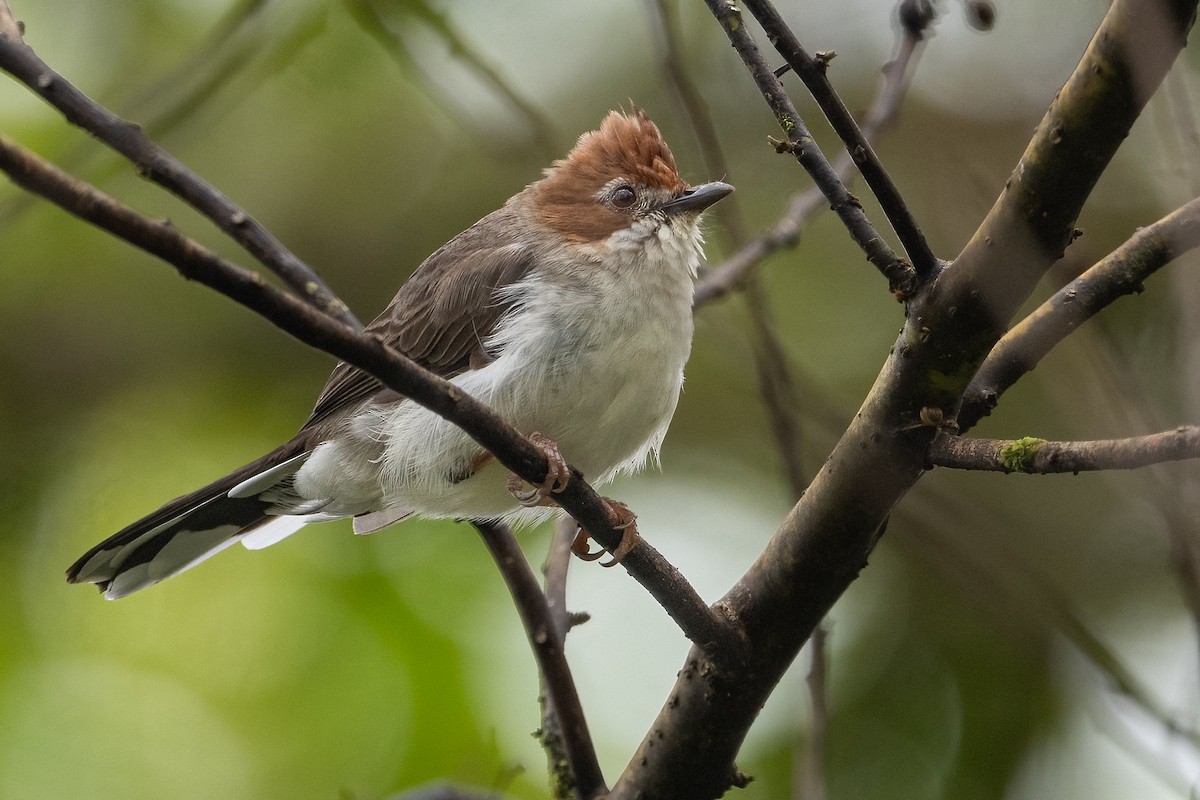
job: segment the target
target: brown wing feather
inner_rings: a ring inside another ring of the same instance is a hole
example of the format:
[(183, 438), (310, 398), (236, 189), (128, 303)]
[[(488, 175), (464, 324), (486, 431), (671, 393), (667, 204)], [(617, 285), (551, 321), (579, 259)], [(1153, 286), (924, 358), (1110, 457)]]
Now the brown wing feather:
[[(425, 260), (402, 287), (387, 308), (367, 328), (414, 361), (441, 376), (449, 378), (488, 362), (495, 354), (484, 353), (484, 343), (512, 303), (496, 299), (496, 290), (516, 282), (527, 275), (534, 264), (528, 248), (520, 246), (513, 212), (506, 206), (457, 236)], [(345, 363), (338, 363), (326, 384), (305, 427), (315, 426), (340, 411), (377, 396), (382, 402), (402, 399), (397, 393), (386, 390), (377, 379)]]

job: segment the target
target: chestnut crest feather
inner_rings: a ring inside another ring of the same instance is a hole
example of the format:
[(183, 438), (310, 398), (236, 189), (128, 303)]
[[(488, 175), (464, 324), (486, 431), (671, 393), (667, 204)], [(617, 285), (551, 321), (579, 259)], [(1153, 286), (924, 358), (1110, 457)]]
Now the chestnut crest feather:
[(606, 116), (598, 130), (584, 133), (566, 157), (557, 161), (545, 171), (545, 177), (528, 188), (540, 219), (571, 241), (578, 243), (604, 241), (609, 235), (631, 224), (629, 214), (597, 201), (604, 188), (624, 182), (637, 191), (648, 190), (664, 195), (675, 196), (689, 188), (678, 174), (673, 156), (658, 128), (642, 110), (629, 114), (613, 110)]

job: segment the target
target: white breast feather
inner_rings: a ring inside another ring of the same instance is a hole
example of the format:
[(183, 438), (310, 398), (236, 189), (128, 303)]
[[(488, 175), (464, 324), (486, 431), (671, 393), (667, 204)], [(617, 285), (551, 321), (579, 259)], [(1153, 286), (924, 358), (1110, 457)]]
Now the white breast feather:
[[(493, 408), (525, 435), (537, 431), (554, 438), (566, 458), (594, 484), (602, 484), (619, 473), (641, 468), (649, 457), (656, 458), (677, 401), (690, 348), (692, 287), (699, 260), (700, 236), (694, 225), (674, 227), (648, 220), (613, 234), (598, 250), (623, 257), (584, 265), (565, 276), (549, 277), (536, 268), (526, 279), (504, 289), (501, 300), (515, 303), (486, 344), (501, 355), (486, 366), (454, 377), (453, 382)], [(416, 404), (406, 401), (392, 406), (367, 406), (344, 436), (320, 446), (296, 476), (296, 489), (305, 497), (336, 492), (340, 500), (323, 511), (356, 514), (386, 508), (404, 508), (429, 517), (501, 517), (520, 522), (547, 516), (552, 509), (521, 509), (505, 487), (506, 470), (494, 462), (469, 479), (451, 480), (479, 458), (484, 450), (458, 427)]]

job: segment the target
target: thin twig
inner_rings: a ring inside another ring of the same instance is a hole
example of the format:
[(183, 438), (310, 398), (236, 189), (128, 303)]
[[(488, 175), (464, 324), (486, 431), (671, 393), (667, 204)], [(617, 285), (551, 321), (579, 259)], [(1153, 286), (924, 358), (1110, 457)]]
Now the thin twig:
[(759, 392), (771, 427), (772, 437), (784, 468), (784, 472), (793, 502), (798, 501), (811, 477), (804, 467), (801, 442), (803, 424), (800, 417), (795, 378), (760, 281), (754, 279), (744, 283), (743, 294), (748, 306)]
[[(14, 35), (14, 26), (9, 24), (0, 29), (0, 67), (60, 111), (69, 122), (87, 131), (128, 159), (137, 167), (139, 174), (157, 183), (199, 211), (258, 260), (277, 274), (307, 302), (339, 319), (352, 328), (363, 327), (349, 309), (311, 268), (291, 252), (250, 215), (148, 138), (138, 125), (128, 122), (92, 100), (38, 57), (19, 35)], [(12, 19), (6, 0), (0, 0), (0, 14)]]
[(1141, 229), (1117, 249), (1055, 294), (1000, 339), (968, 386), (957, 420), (961, 431), (968, 430), (995, 407), (1000, 396), (1020, 378), (1033, 369), (1049, 351), (1071, 332), (1120, 297), (1141, 291), (1144, 280), (1180, 255), (1200, 245), (1200, 197), (1149, 226)]
[(550, 609), (556, 631), (564, 638), (573, 625), (571, 615), (566, 606), (566, 584), (572, 556), (571, 547), (578, 530), (578, 524), (572, 519), (564, 517), (556, 523), (550, 546), (543, 569), (546, 599)]
[[(766, 258), (779, 250), (797, 245), (804, 225), (812, 214), (826, 207), (826, 198), (819, 188), (813, 187), (793, 196), (784, 214), (769, 230), (742, 245), (722, 263), (707, 270), (698, 282), (694, 294), (693, 307), (698, 308), (731, 292)], [(893, 122), (909, 87), (919, 54), (925, 28), (920, 26), (900, 25), (898, 33), (898, 40), (894, 56), (881, 70), (882, 76), (879, 88), (864, 118), (861, 130), (864, 137), (871, 139)], [(854, 163), (848, 151), (842, 151), (833, 162), (834, 173), (845, 183), (849, 183)]]
[(1013, 440), (980, 439), (950, 435), (937, 436), (929, 446), (929, 465), (960, 469), (1038, 474), (1073, 473), (1102, 470), (1134, 469), (1165, 462), (1200, 458), (1200, 426), (1181, 426), (1176, 429), (1143, 436), (1107, 440), (1074, 442), (1056, 442), (1030, 437)]
[[(166, 75), (141, 91), (140, 96), (127, 106), (127, 113), (142, 118), (142, 110), (165, 101), (166, 109), (153, 120), (145, 122), (144, 128), (153, 135), (161, 135), (186, 118), (206, 100), (227, 84), (232, 76), (243, 70), (250, 57), (263, 48), (263, 42), (242, 34), (268, 4), (267, 0), (239, 0), (219, 18), (194, 50)], [(197, 82), (197, 75), (204, 76)]]
[(747, 7), (763, 27), (768, 39), (806, 86), (835, 131), (842, 140), (867, 184), (871, 189), (905, 249), (919, 279), (923, 280), (936, 273), (939, 265), (916, 221), (891, 178), (851, 114), (828, 80), (826, 73), (827, 59), (817, 60), (808, 54), (769, 0), (744, 0)]
[[(234, 265), (178, 232), (168, 222), (148, 220), (96, 188), (65, 173), (26, 150), (0, 137), (0, 167), (19, 185), (46, 198), (75, 215), (172, 264), (184, 277), (199, 281), (252, 310), (301, 341), (330, 354), (379, 378), (384, 384), (459, 426), (510, 470), (531, 483), (541, 483), (549, 467), (542, 452), (488, 407), (452, 384), (422, 368), (375, 336), (363, 335), (294, 296), (268, 285), (262, 276)], [(620, 564), (660, 602), (688, 638), (719, 660), (739, 659), (743, 649), (741, 632), (724, 616), (707, 605), (673, 565), (642, 538)], [(624, 535), (609, 506), (574, 469), (571, 480), (557, 499), (560, 505), (586, 528), (593, 538), (610, 552), (618, 548)]]
[(609, 791), (601, 772), (574, 681), (565, 657), (563, 638), (558, 634), (546, 600), (534, 573), (511, 532), (506, 526), (495, 522), (473, 521), (496, 563), (515, 602), (540, 671), (547, 697), (557, 719), (562, 749), (566, 755), (573, 778), (573, 789), (585, 800), (601, 796)]
[[(571, 546), (579, 526), (572, 518), (563, 517), (556, 524), (543, 570), (545, 590), (544, 595), (552, 626), (559, 640), (565, 643), (565, 638), (571, 627), (571, 617), (566, 608), (566, 585), (569, 568), (572, 557)], [(549, 764), (549, 772), (552, 777), (552, 792), (555, 797), (565, 796), (564, 790), (569, 787), (562, 774), (562, 765), (569, 763), (564, 744), (565, 740), (560, 719), (550, 695), (545, 676), (539, 674), (539, 699), (542, 712), (542, 723), (538, 737), (546, 752)]]
[[(230, 9), (200, 45), (169, 74), (141, 92), (127, 104), (121, 116), (140, 119), (147, 134), (157, 140), (184, 123), (196, 125), (195, 113), (221, 94), (229, 102), (236, 102), (237, 97), (253, 93), (266, 77), (282, 68), (323, 32), (326, 13), (323, 7), (289, 15), (287, 31), (272, 27), (269, 37), (249, 32), (254, 16), (268, 0), (244, 0), (241, 4)], [(93, 142), (80, 140), (56, 161), (62, 168), (74, 173), (98, 152)], [(0, 225), (36, 206), (39, 198), (29, 194), (18, 194), (0, 203)], [(107, 175), (126, 169), (124, 160), (110, 159), (99, 174)], [(93, 170), (93, 181), (103, 183), (97, 176)]]
[[(431, 27), (436, 35), (442, 38), (453, 55), (459, 58), (523, 117), (532, 131), (537, 145), (544, 151), (551, 154), (556, 136), (553, 123), (505, 80), (452, 24), (444, 13), (422, 2), (415, 3), (387, 4), (399, 12), (411, 14)], [(416, 74), (418, 82), (429, 98), (465, 127), (476, 127), (475, 110), (463, 108), (450, 93), (439, 90), (435, 77), (413, 54), (399, 31), (413, 26), (403, 24), (395, 26), (389, 24), (378, 5), (370, 0), (343, 0), (345, 7), (364, 32), (379, 44), (401, 68)]]
[(851, 237), (866, 254), (868, 259), (888, 280), (890, 289), (901, 300), (908, 298), (917, 286), (917, 275), (911, 264), (898, 257), (887, 244), (867, 217), (858, 199), (851, 195), (815, 142), (794, 105), (752, 38), (739, 10), (731, 0), (705, 0), (708, 6), (748, 69), (787, 137), (786, 141), (776, 145), (780, 152), (791, 152), (813, 179), (846, 227)]
[(828, 795), (825, 771), (826, 746), (830, 716), (828, 702), (829, 650), (828, 642), (829, 632), (827, 620), (815, 628), (808, 644), (809, 656), (809, 668), (806, 679), (811, 710), (811, 722), (803, 759), (793, 782), (794, 797), (798, 800), (824, 800)]
[[(1192, 474), (1176, 480), (1158, 482), (1170, 538), (1171, 561), (1195, 630), (1200, 634), (1200, 476)], [(1200, 116), (1193, 100), (1195, 77), (1189, 70), (1173, 70), (1167, 77), (1164, 86), (1167, 111), (1172, 124), (1159, 127), (1164, 138), (1169, 138), (1170, 162), (1175, 165), (1174, 181), (1193, 195), (1200, 195)], [(1178, 393), (1188, 408), (1200, 407), (1200, 377), (1194, 368), (1200, 361), (1200, 321), (1195, 314), (1196, 303), (1200, 296), (1200, 275), (1177, 270), (1169, 276), (1174, 308), (1181, 312), (1175, 335), (1177, 363), (1194, 367), (1180, 370), (1177, 381)], [(1200, 647), (1200, 636), (1193, 635), (1196, 645)]]
[(320, 7), (289, 13), (286, 28), (262, 21), (257, 32), (250, 32), (252, 16), (268, 4), (265, 0), (244, 0), (245, 7), (231, 9), (197, 49), (170, 74), (159, 80), (130, 105), (127, 116), (142, 118), (142, 109), (147, 109), (144, 127), (149, 136), (159, 138), (185, 121), (195, 123), (193, 113), (220, 92), (229, 97), (234, 78), (239, 77), (237, 88), (240, 96), (253, 93), (267, 77), (283, 68), (308, 44), (319, 37), (325, 30), (326, 10)]
[(450, 94), (439, 90), (432, 76), (410, 51), (405, 41), (388, 25), (377, 7), (369, 0), (343, 0), (343, 5), (360, 28), (383, 49), (400, 68), (416, 77), (414, 82), (435, 105), (464, 128), (469, 127), (469, 121), (465, 112), (457, 106)]
[(526, 120), (533, 132), (538, 145), (547, 152), (553, 152), (556, 137), (554, 122), (530, 101), (521, 95), (452, 23), (446, 12), (423, 0), (415, 0), (397, 7), (409, 8), (442, 38), (452, 53), (473, 71)]

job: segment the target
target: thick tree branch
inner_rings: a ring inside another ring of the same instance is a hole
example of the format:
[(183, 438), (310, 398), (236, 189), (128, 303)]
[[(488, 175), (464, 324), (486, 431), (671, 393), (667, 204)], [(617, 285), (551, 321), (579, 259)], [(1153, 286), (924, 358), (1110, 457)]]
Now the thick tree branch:
[(1073, 473), (1102, 470), (1134, 469), (1166, 462), (1200, 458), (1200, 426), (1182, 426), (1173, 430), (1142, 436), (1119, 439), (1075, 442), (1056, 442), (1030, 437), (1014, 440), (981, 439), (949, 435), (938, 436), (929, 444), (929, 465), (960, 469), (1038, 474)]
[(1141, 229), (1120, 247), (1059, 291), (1000, 339), (968, 386), (957, 419), (961, 431), (968, 430), (995, 407), (1001, 394), (1037, 365), (1046, 354), (1065, 337), (1101, 310), (1122, 296), (1141, 291), (1144, 280), (1160, 268), (1184, 253), (1200, 245), (1200, 197), (1151, 225)]
[(855, 120), (828, 80), (826, 73), (828, 59), (816, 59), (808, 54), (769, 0), (744, 0), (747, 7), (763, 27), (768, 39), (806, 86), (834, 130), (842, 140), (864, 179), (878, 200), (884, 213), (900, 240), (919, 278), (923, 279), (935, 273), (939, 265), (916, 221), (897, 188)]
[[(541, 675), (543, 688), (556, 721), (555, 751), (560, 745), (569, 764), (571, 781), (556, 796), (567, 796), (572, 790), (583, 800), (591, 800), (606, 793), (608, 789), (601, 771), (572, 675), (565, 657), (564, 640), (557, 629), (546, 598), (533, 571), (510, 530), (500, 523), (477, 521), (473, 522), (505, 580), (521, 618)], [(564, 783), (569, 777), (556, 769), (553, 773)]]
[[(765, 258), (782, 249), (796, 246), (806, 222), (811, 215), (825, 206), (825, 197), (818, 188), (814, 187), (794, 195), (781, 218), (766, 232), (744, 243), (722, 263), (706, 271), (697, 283), (692, 304), (696, 309), (725, 296), (739, 286)], [(926, 26), (932, 22), (932, 17), (927, 17), (919, 24), (900, 26), (895, 56), (882, 69), (882, 79), (875, 97), (863, 119), (862, 135), (870, 140), (892, 122), (907, 91), (916, 63)], [(847, 151), (843, 151), (832, 164), (838, 178), (848, 184), (854, 163)]]
[[(221, 230), (274, 272), (308, 302), (354, 328), (361, 328), (361, 324), (311, 267), (297, 257), (245, 211), (148, 138), (138, 125), (128, 122), (93, 101), (39, 58), (23, 40), (19, 26), (11, 23), (0, 26), (0, 67), (61, 112), (69, 122), (85, 130), (131, 161), (141, 176), (148, 178), (182, 199), (216, 224)], [(5, 0), (0, 0), (0, 14), (9, 20), (13, 18)]]
[(869, 261), (888, 279), (890, 289), (901, 299), (908, 298), (917, 285), (917, 276), (912, 266), (894, 253), (867, 218), (858, 199), (851, 195), (815, 142), (790, 98), (758, 49), (736, 5), (730, 0), (704, 0), (743, 61), (787, 137), (786, 141), (776, 145), (779, 152), (791, 152), (813, 179), (846, 227), (851, 237), (865, 252)]
[[(363, 335), (294, 296), (269, 286), (261, 275), (236, 266), (181, 234), (166, 221), (150, 221), (97, 189), (65, 173), (0, 136), (0, 167), (20, 186), (46, 198), (75, 215), (172, 264), (186, 278), (199, 281), (256, 312), (296, 338), (378, 377), (383, 383), (459, 426), (510, 470), (531, 483), (541, 483), (549, 468), (541, 451), (484, 404), (464, 393), (461, 389), (422, 368), (375, 336)], [(728, 619), (706, 605), (677, 569), (643, 539), (620, 563), (657, 599), (692, 641), (712, 652), (720, 661), (737, 660), (741, 651), (741, 636)], [(574, 470), (567, 486), (556, 498), (562, 507), (589, 530), (593, 537), (610, 552), (618, 547), (623, 536), (607, 503)]]
[[(868, 397), (831, 455), (754, 565), (718, 604), (741, 623), (751, 643), (746, 668), (734, 673), (715, 665), (695, 648), (688, 656), (674, 690), (610, 797), (703, 800), (720, 797), (737, 778), (732, 762), (753, 719), (813, 629), (866, 563), (885, 518), (925, 471), (927, 446), (937, 428), (905, 429), (924, 407), (943, 408), (952, 415), (970, 379), (1015, 312), (1069, 240), (1081, 205), (1182, 46), (1195, 14), (1195, 0), (1116, 0), (1070, 79), (1051, 106), (1004, 192), (965, 251), (911, 302), (905, 326)], [(719, 0), (706, 0), (780, 119), (791, 122), (776, 85), (764, 80), (762, 61), (733, 7)]]

